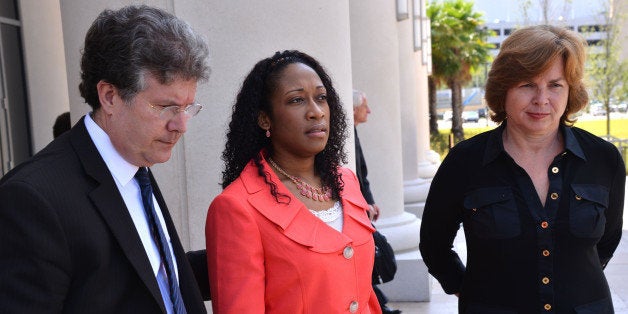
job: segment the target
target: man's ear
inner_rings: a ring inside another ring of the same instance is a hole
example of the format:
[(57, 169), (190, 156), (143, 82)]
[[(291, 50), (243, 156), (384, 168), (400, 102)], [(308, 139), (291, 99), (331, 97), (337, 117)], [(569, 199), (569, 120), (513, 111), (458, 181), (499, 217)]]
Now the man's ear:
[(260, 111), (259, 115), (258, 116), (258, 126), (264, 130), (270, 130), (271, 126), (270, 119), (267, 114), (263, 111)]
[(102, 80), (97, 83), (97, 89), (100, 103), (100, 107), (102, 111), (106, 114), (111, 114), (114, 106), (113, 99), (116, 94), (117, 94), (117, 90), (114, 85), (103, 80)]

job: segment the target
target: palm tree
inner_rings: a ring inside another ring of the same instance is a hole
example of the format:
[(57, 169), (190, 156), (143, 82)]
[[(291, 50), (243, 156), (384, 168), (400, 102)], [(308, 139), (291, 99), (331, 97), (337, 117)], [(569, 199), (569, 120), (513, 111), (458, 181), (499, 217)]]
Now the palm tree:
[[(492, 46), (485, 41), (490, 31), (483, 27), (482, 13), (473, 12), (473, 3), (462, 0), (444, 0), (430, 3), (427, 8), (427, 14), (431, 21), (432, 51), (432, 73), (428, 86), (432, 90), (445, 83), (452, 91), (452, 131), (456, 143), (464, 139), (462, 123), (462, 87), (471, 80), (471, 72), (475, 69), (489, 61), (490, 57), (489, 50)], [(430, 132), (439, 132), (432, 129), (436, 120), (436, 97), (430, 97)], [(435, 95), (435, 91), (430, 90), (430, 95)]]

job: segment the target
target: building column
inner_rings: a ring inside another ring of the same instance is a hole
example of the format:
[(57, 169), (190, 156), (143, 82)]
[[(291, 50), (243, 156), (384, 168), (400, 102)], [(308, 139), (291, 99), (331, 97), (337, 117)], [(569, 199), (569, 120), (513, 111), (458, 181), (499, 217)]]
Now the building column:
[[(429, 24), (425, 12), (426, 0), (413, 0), (408, 2), (407, 18), (398, 21), (400, 77), (401, 121), (403, 148), (403, 167), (404, 207), (406, 211), (421, 218), (431, 182), (440, 163), (440, 156), (430, 149), (428, 88), (427, 80), (431, 64), (431, 45)], [(429, 301), (431, 292), (431, 277), (417, 249), (415, 253), (420, 260), (419, 267), (424, 290), (421, 298), (415, 301)]]
[(430, 31), (425, 27), (428, 22), (425, 16), (425, 10), (421, 8), (425, 1), (409, 0), (408, 18), (398, 22), (399, 36), (399, 48), (401, 103), (401, 118), (403, 146), (404, 203), (406, 211), (421, 217), (431, 182), (440, 164), (440, 156), (430, 148), (429, 122), (428, 77), (428, 67), (432, 66), (428, 61), (431, 51), (427, 46), (431, 44), (425, 33)]
[[(406, 43), (399, 40), (395, 6), (388, 2), (369, 0), (351, 0), (350, 5), (352, 70), (354, 88), (365, 92), (372, 112), (367, 122), (357, 127), (369, 172), (368, 177), (375, 200), (382, 212), (381, 217), (376, 224), (378, 230), (384, 234), (395, 250), (398, 266), (396, 279), (380, 286), (391, 301), (420, 301), (429, 299), (429, 277), (418, 252), (420, 220), (415, 215), (404, 210), (404, 137), (403, 120), (405, 104), (401, 101), (408, 101), (406, 95), (416, 92), (416, 86), (406, 92), (412, 82), (400, 82), (407, 74), (408, 69), (401, 69), (410, 62), (400, 59), (400, 45)], [(416, 81), (419, 73), (413, 73), (412, 80)], [(412, 103), (417, 103), (414, 97)]]
[(31, 136), (33, 154), (45, 147), (53, 138), (52, 128), (57, 116), (70, 109), (65, 61), (61, 14), (59, 2), (54, 1), (18, 0), (21, 15), (24, 62), (28, 96), (30, 118)]

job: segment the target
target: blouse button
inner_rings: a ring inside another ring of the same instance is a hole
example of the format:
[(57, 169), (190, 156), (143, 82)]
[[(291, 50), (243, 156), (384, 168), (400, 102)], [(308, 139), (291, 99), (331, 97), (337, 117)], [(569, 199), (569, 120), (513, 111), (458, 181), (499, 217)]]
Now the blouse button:
[(557, 174), (559, 172), (559, 168), (557, 167), (552, 167), (552, 170), (551, 168), (552, 173)]
[(343, 251), (343, 256), (347, 259), (351, 259), (353, 257), (354, 251), (352, 247), (351, 246), (347, 246)]
[(550, 197), (553, 201), (554, 200), (558, 199), (559, 196), (558, 193), (554, 193), (556, 192), (552, 193), (551, 193)]
[(550, 311), (552, 308), (553, 307), (549, 304), (545, 304), (544, 307), (544, 308), (546, 311)]
[(579, 201), (583, 199), (582, 198), (580, 195), (576, 195), (575, 198), (575, 199)]
[(550, 279), (547, 277), (543, 277), (542, 279), (542, 283), (546, 285), (550, 282)]
[(352, 313), (356, 313), (359, 307), (359, 305), (357, 301), (353, 301), (350, 303), (349, 310)]
[(548, 228), (549, 225), (547, 221), (543, 221), (542, 223), (541, 221), (541, 227), (544, 229)]
[(550, 255), (550, 254), (549, 250), (543, 250), (542, 253), (543, 256), (546, 257)]

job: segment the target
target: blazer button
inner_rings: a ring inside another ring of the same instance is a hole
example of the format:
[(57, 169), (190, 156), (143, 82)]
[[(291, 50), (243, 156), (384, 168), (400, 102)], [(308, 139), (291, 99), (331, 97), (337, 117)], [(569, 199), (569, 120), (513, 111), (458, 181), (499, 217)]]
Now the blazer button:
[(552, 193), (551, 193), (550, 197), (553, 201), (554, 200), (558, 199), (559, 196), (558, 193), (554, 193), (556, 192)]
[(352, 313), (356, 313), (358, 311), (359, 305), (357, 301), (353, 301), (350, 303), (349, 310)]
[(580, 195), (576, 195), (575, 198), (575, 199), (579, 201), (583, 199), (582, 198)]
[(552, 308), (551, 304), (546, 304), (545, 303), (544, 308), (546, 311), (550, 311)]
[(551, 169), (552, 173), (557, 174), (559, 172), (559, 168), (558, 167), (554, 167)]
[(343, 251), (343, 256), (347, 259), (351, 259), (353, 257), (354, 251), (352, 247), (351, 246), (347, 246)]

